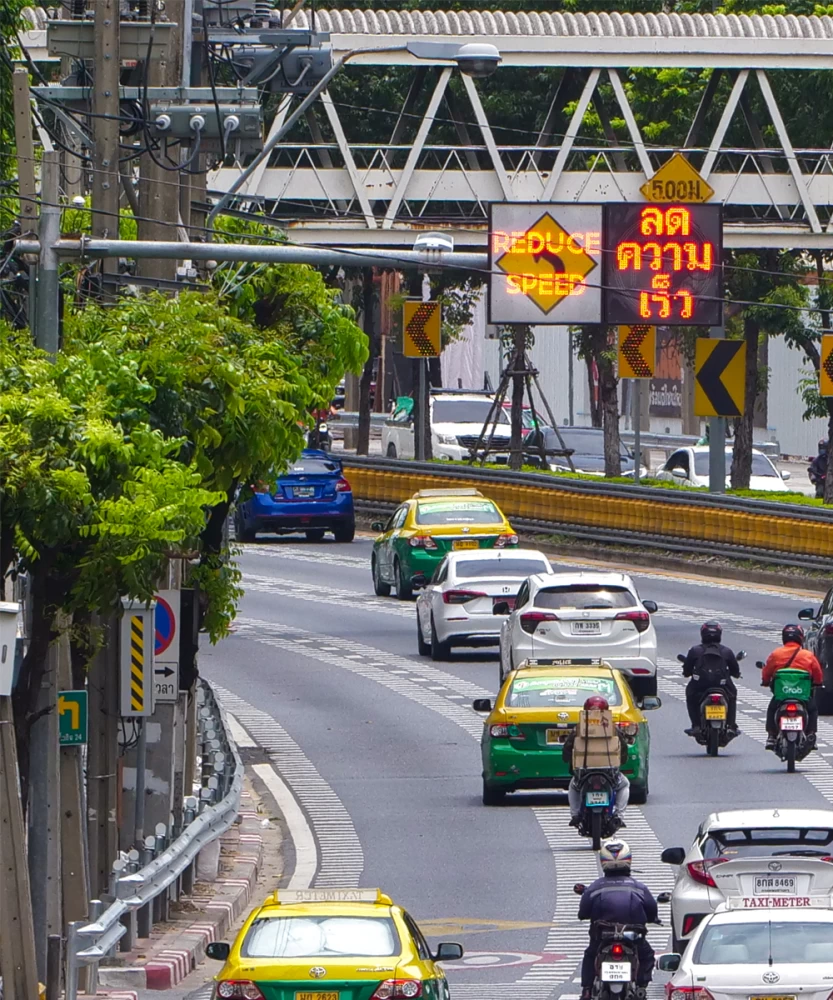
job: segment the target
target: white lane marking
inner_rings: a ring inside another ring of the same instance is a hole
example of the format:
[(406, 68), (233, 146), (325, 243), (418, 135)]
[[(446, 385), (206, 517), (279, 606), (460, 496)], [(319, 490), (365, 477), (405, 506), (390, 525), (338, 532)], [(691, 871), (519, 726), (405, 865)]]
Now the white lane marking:
[(287, 887), (291, 889), (305, 889), (310, 888), (318, 867), (318, 855), (315, 839), (305, 816), (293, 794), (271, 765), (265, 764), (255, 764), (252, 769), (261, 779), (276, 801), (286, 823), (293, 842), (295, 855), (295, 868)]
[(370, 573), (370, 556), (354, 556), (346, 554), (341, 546), (329, 545), (314, 549), (277, 543), (273, 545), (263, 544), (247, 544), (240, 547), (241, 553), (295, 561), (318, 563), (324, 562), (330, 565), (337, 565), (345, 567), (360, 568)]
[(354, 589), (336, 588), (328, 585), (323, 591), (320, 584), (303, 583), (287, 578), (246, 573), (243, 577), (246, 591), (263, 592), (310, 602), (353, 608), (400, 617), (415, 619), (415, 608), (413, 603), (394, 601), (373, 596)]
[(728, 611), (699, 607), (688, 607), (662, 601), (656, 614), (660, 616), (691, 623), (702, 624), (703, 620), (711, 618), (720, 621), (726, 630), (748, 635), (757, 639), (780, 642), (781, 631), (783, 626), (779, 623), (747, 615), (738, 615)]
[(232, 737), (236, 745), (240, 748), (253, 748), (257, 747), (257, 743), (253, 741), (247, 731), (231, 713), (227, 713), (227, 719), (231, 732)]

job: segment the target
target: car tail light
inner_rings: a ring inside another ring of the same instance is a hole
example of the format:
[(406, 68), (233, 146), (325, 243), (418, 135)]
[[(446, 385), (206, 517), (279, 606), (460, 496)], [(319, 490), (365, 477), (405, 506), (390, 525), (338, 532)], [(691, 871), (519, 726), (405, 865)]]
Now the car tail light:
[(495, 724), (490, 727), (490, 736), (498, 738), (507, 738), (517, 740), (525, 740), (525, 735), (516, 725), (506, 724)]
[(502, 534), (497, 537), (494, 546), (496, 548), (502, 548), (508, 546), (517, 545), (519, 540), (517, 535), (513, 534)]
[(337, 492), (351, 492), (351, 487), (348, 481), (344, 478), (340, 478), (337, 482), (335, 488)]
[(631, 737), (635, 737), (638, 733), (638, 724), (629, 722), (619, 722), (617, 725), (620, 731), (624, 736)]
[(438, 547), (433, 538), (429, 535), (414, 535), (409, 540), (409, 546), (416, 548), (423, 548), (427, 550), (436, 550)]
[(712, 994), (707, 989), (697, 986), (675, 986), (670, 983), (666, 983), (666, 996), (667, 1000), (713, 1000)]
[(447, 604), (463, 604), (475, 599), (488, 596), (485, 592), (480, 592), (465, 590), (451, 590), (443, 593), (443, 602)]
[(521, 628), (529, 634), (533, 634), (538, 626), (541, 622), (558, 621), (558, 616), (550, 612), (528, 612), (520, 615), (520, 620)]
[(226, 1000), (260, 1000), (264, 1000), (263, 994), (254, 982), (247, 980), (226, 980), (218, 982), (216, 989), (217, 996)]
[(625, 620), (633, 622), (636, 628), (639, 633), (645, 632), (648, 628), (650, 624), (650, 617), (647, 611), (628, 611), (619, 613), (615, 616), (615, 620)]
[(823, 631), (824, 635), (829, 636), (833, 636), (833, 623), (829, 623), (824, 626)]
[(682, 932), (684, 935), (688, 935), (699, 925), (703, 918), (703, 914), (688, 914), (683, 917)]
[(726, 858), (718, 858), (707, 860), (690, 862), (686, 865), (690, 876), (694, 881), (707, 886), (716, 888), (716, 884), (710, 873), (710, 869), (719, 864), (730, 860)]
[(419, 980), (407, 979), (395, 979), (383, 981), (372, 995), (371, 1000), (393, 1000), (393, 998), (416, 998), (422, 996), (422, 984)]

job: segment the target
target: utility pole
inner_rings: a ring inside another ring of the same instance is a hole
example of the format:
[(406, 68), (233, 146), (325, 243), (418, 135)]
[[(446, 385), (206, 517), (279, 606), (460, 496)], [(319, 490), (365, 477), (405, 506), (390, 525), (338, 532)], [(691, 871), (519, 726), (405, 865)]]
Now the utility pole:
[[(709, 493), (725, 493), (726, 473), (726, 458), (725, 454), (726, 440), (726, 421), (724, 417), (709, 417), (708, 422), (709, 450)], [(725, 339), (725, 328), (721, 325), (710, 327), (710, 337), (714, 339)]]
[(18, 170), (18, 186), (20, 201), (20, 211), (21, 229), (23, 233), (37, 230), (37, 210), (34, 150), (28, 71), (25, 67), (15, 67), (13, 75), (13, 107)]
[[(119, 42), (120, 35), (119, 0), (94, 0), (95, 8), (94, 78), (92, 103), (95, 143), (93, 158), (92, 207), (92, 233), (94, 237), (118, 239), (119, 235), (119, 99), (120, 65)], [(106, 283), (106, 276), (116, 274), (118, 266), (117, 258), (100, 262), (100, 271)], [(115, 294), (115, 285), (105, 290), (111, 295)]]
[(60, 238), (61, 209), (60, 204), (60, 159), (57, 151), (52, 150), (43, 152), (41, 170), (40, 257), (38, 267), (37, 290), (34, 314), (34, 333), (37, 346), (54, 356), (60, 348), (60, 308), (59, 257), (52, 247)]
[(523, 325), (516, 325), (513, 329), (513, 352), (510, 357), (512, 385), (510, 451), (509, 460), (509, 467), (513, 470), (521, 470), (523, 463), (523, 406), (525, 375), (525, 360), (527, 327)]

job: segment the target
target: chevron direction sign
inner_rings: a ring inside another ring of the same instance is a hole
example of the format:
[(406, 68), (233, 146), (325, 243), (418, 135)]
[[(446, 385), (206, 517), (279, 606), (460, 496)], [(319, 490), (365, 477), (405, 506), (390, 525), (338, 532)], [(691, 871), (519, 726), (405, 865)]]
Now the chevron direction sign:
[(656, 353), (656, 326), (636, 325), (634, 326), (619, 326), (618, 331), (618, 373), (620, 378), (641, 379), (650, 379), (654, 376)]
[(833, 396), (833, 334), (823, 334), (821, 346), (819, 378), (820, 376), (820, 395), (824, 397)]
[(439, 356), (441, 349), (441, 304), (436, 301), (407, 300), (403, 304), (403, 353), (405, 357), (422, 358)]
[(746, 346), (745, 341), (698, 338), (696, 342), (695, 365), (695, 388), (694, 411), (696, 416), (718, 417), (738, 417), (743, 414), (745, 403), (745, 378)]

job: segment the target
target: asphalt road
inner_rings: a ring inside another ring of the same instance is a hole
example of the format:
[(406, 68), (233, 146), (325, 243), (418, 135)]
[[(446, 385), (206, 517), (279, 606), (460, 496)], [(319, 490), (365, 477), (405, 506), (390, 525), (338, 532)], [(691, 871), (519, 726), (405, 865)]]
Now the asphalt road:
[[(596, 877), (597, 863), (586, 842), (567, 826), (566, 799), (559, 793), (515, 795), (504, 808), (484, 808), (480, 802), (480, 719), (470, 708), (472, 698), (497, 692), (497, 653), (478, 649), (437, 665), (416, 653), (414, 604), (373, 596), (369, 568), (371, 540), (359, 538), (350, 546), (265, 537), (244, 549), (240, 560), (246, 592), (234, 635), (200, 656), (203, 673), (226, 692), (226, 705), (251, 738), (268, 750), (274, 768), (300, 803), (315, 841), (313, 853), (302, 845), (296, 860), (296, 885), (311, 877), (314, 885), (379, 886), (408, 908), (432, 940), (460, 940), (467, 950), (465, 961), (447, 966), (454, 998), (544, 997), (577, 994), (576, 964), (586, 941), (586, 929), (577, 923), (572, 883)], [(661, 846), (688, 846), (705, 815), (721, 807), (802, 805), (824, 807), (833, 802), (833, 720), (820, 726), (820, 752), (809, 757), (794, 776), (764, 748), (763, 716), (769, 693), (760, 688), (754, 662), (771, 651), (782, 625), (813, 600), (764, 588), (681, 579), (679, 574), (634, 573), (642, 598), (657, 600), (662, 708), (651, 714), (651, 793), (647, 806), (628, 809), (626, 835), (635, 854), (635, 873), (657, 890), (670, 887), (673, 871), (658, 861)], [(687, 723), (677, 654), (697, 640), (699, 624), (709, 616), (721, 619), (727, 644), (746, 650), (738, 719), (744, 735), (715, 761), (681, 732)], [(667, 930), (653, 933), (655, 947), (665, 947)]]

